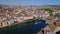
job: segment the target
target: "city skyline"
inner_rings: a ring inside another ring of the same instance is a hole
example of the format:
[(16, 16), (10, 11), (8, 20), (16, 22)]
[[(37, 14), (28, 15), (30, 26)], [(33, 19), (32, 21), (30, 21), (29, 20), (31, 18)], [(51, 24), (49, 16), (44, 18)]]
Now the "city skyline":
[(0, 5), (20, 5), (24, 6), (33, 5), (60, 5), (60, 0), (0, 0)]

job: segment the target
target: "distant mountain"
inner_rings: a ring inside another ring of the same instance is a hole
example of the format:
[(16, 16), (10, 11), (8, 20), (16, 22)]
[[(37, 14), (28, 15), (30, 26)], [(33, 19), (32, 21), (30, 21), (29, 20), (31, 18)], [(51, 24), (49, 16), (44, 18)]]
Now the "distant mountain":
[(60, 5), (43, 5), (46, 6), (56, 7), (60, 7)]
[(10, 7), (7, 5), (0, 5), (0, 8), (6, 7)]
[(5, 7), (9, 8), (13, 8), (13, 6), (5, 5), (0, 5), (0, 8), (7, 8)]
[(43, 5), (37, 6), (39, 5), (35, 6), (29, 5), (31, 6), (23, 6), (26, 7), (30, 7), (41, 8), (52, 8), (56, 7), (60, 8), (60, 5)]
[(42, 6), (49, 7), (60, 7), (60, 5), (44, 5)]
[[(54, 8), (55, 7), (60, 8), (60, 5), (39, 5), (41, 6), (37, 5), (32, 5), (28, 6), (19, 6), (21, 7), (30, 7), (41, 8)], [(5, 7), (13, 8), (14, 7), (18, 7), (18, 6), (14, 6), (4, 5), (0, 5), (0, 8)]]

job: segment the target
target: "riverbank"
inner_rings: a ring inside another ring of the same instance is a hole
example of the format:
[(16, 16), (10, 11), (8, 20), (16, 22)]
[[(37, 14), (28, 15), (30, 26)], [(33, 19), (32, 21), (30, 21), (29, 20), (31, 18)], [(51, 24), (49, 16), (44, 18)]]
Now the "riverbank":
[(28, 32), (29, 33), (36, 33), (46, 26), (45, 21), (41, 20), (40, 21), (36, 20), (32, 20), (30, 21), (29, 21), (23, 24), (12, 25), (8, 27), (0, 28), (0, 33), (10, 33), (8, 34), (12, 33), (16, 33), (14, 34), (19, 33), (23, 33), (23, 34)]

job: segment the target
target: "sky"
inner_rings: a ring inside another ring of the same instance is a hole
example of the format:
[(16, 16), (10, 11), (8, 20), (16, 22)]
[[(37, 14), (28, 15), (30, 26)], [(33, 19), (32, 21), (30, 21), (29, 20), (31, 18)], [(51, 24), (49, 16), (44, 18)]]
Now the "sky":
[(60, 0), (0, 0), (0, 5), (20, 5), (24, 6), (31, 5), (60, 5)]

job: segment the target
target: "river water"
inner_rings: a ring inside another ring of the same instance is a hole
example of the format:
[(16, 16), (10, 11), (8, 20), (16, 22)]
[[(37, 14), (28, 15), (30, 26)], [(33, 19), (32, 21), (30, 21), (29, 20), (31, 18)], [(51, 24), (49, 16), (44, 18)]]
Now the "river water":
[(29, 24), (25, 26), (20, 27), (13, 29), (11, 29), (0, 32), (0, 34), (30, 34), (34, 33), (35, 34), (40, 31), (40, 30), (46, 26), (46, 24), (44, 20), (40, 20), (42, 21), (34, 21), (34, 23)]

